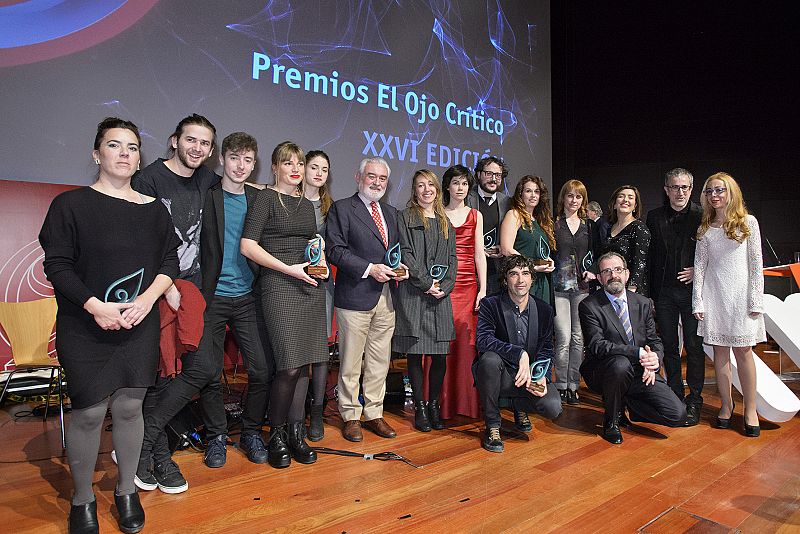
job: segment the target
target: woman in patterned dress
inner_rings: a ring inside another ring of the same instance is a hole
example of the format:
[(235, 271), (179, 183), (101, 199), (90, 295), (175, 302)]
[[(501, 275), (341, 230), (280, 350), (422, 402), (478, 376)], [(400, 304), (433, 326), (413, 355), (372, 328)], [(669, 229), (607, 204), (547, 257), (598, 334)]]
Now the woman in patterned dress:
[(722, 405), (717, 420), (718, 428), (728, 428), (734, 405), (731, 395), (732, 371), (730, 361), (731, 348), (735, 357), (744, 400), (744, 431), (749, 438), (761, 435), (756, 406), (756, 370), (751, 346), (766, 340), (763, 312), (763, 266), (759, 225), (756, 219), (747, 212), (739, 186), (731, 176), (725, 173), (716, 173), (706, 180), (701, 198), (703, 212), (695, 255), (695, 267), (693, 297), (693, 312), (698, 321), (698, 333), (705, 343), (713, 346), (715, 372)]
[[(270, 394), (270, 416), (271, 428), (268, 449), (268, 462), (275, 468), (289, 467), (292, 458), (299, 462), (308, 464), (316, 461), (316, 454), (305, 441), (304, 412), (309, 379), (308, 374), (309, 364), (327, 361), (325, 317), (325, 290), (319, 279), (324, 276), (311, 277), (304, 269), (309, 265), (305, 258), (305, 250), (309, 240), (317, 236), (317, 226), (312, 203), (301, 194), (304, 178), (304, 154), (296, 144), (287, 141), (278, 145), (272, 153), (272, 170), (276, 182), (259, 192), (255, 202), (248, 210), (242, 235), (241, 250), (243, 255), (261, 265), (260, 283), (266, 332), (275, 360), (277, 373)], [(325, 265), (324, 253), (321, 264)]]

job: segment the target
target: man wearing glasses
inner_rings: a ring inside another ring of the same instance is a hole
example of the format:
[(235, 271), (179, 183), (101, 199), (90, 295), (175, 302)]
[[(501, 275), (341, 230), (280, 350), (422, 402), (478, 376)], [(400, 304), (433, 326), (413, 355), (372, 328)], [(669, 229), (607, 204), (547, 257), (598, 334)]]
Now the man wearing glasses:
[[(691, 201), (693, 178), (690, 172), (681, 168), (675, 168), (666, 173), (664, 189), (666, 194), (664, 205), (649, 212), (645, 221), (651, 233), (648, 263), (649, 269), (650, 295), (655, 302), (657, 327), (664, 344), (664, 361), (667, 383), (677, 396), (685, 402), (687, 409), (686, 426), (698, 425), (703, 400), (701, 395), (704, 382), (705, 358), (701, 339), (697, 334), (698, 323), (692, 313), (692, 285), (694, 274), (694, 260), (697, 230), (701, 222), (702, 210), (698, 204)], [(681, 372), (681, 352), (678, 329), (679, 321), (683, 326), (683, 337), (686, 350), (686, 382), (689, 388), (689, 395), (684, 398), (684, 387)]]
[(499, 250), (499, 228), (508, 209), (510, 200), (507, 195), (503, 193), (503, 182), (508, 174), (508, 167), (504, 161), (495, 156), (490, 156), (480, 159), (475, 168), (475, 175), (477, 183), (469, 193), (466, 202), (469, 207), (479, 210), (483, 217), (483, 224), (485, 247), (485, 251), (487, 258), (487, 296), (501, 291), (498, 277), (499, 267), (499, 262), (502, 257)]
[(598, 279), (604, 291), (595, 291), (579, 304), (579, 314), (584, 340), (586, 355), (580, 369), (581, 374), (591, 390), (602, 395), (605, 411), (602, 437), (613, 444), (623, 443), (620, 426), (631, 427), (623, 412), (627, 405), (631, 420), (654, 423), (673, 427), (685, 425), (686, 407), (669, 387), (659, 373), (663, 357), (663, 345), (657, 334), (650, 298), (625, 290), (629, 275), (625, 259), (613, 251), (600, 256), (598, 263), (599, 272)]

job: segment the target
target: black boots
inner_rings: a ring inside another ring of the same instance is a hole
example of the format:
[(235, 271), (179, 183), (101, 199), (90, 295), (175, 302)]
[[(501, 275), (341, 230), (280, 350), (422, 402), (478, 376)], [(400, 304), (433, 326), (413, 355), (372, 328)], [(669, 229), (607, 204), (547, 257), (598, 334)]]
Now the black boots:
[(305, 464), (311, 464), (317, 461), (317, 453), (304, 441), (305, 433), (305, 428), (304, 421), (289, 423), (288, 436), (288, 447), (292, 457), (298, 462)]
[(267, 447), (268, 451), (268, 463), (275, 468), (284, 468), (289, 466), (291, 462), (291, 455), (287, 443), (288, 439), (287, 432), (287, 424), (272, 426), (269, 435), (269, 442)]
[(310, 423), (307, 436), (310, 441), (315, 442), (320, 441), (324, 436), (323, 413), (324, 405), (313, 405), (312, 403), (310, 411)]
[(441, 408), (438, 399), (433, 399), (429, 401), (428, 408), (428, 412), (430, 424), (431, 428), (437, 430), (443, 430), (445, 427), (444, 423), (441, 417)]
[(140, 502), (139, 496), (137, 492), (124, 495), (114, 495), (114, 498), (118, 514), (118, 525), (120, 530), (126, 534), (135, 534), (143, 529), (145, 521), (145, 514)]
[(81, 505), (72, 505), (70, 509), (68, 524), (68, 532), (71, 534), (99, 534), (99, 528), (96, 510), (96, 501)]
[(431, 432), (431, 426), (427, 409), (427, 403), (424, 401), (414, 401), (415, 409), (414, 426), (418, 431), (425, 432)]

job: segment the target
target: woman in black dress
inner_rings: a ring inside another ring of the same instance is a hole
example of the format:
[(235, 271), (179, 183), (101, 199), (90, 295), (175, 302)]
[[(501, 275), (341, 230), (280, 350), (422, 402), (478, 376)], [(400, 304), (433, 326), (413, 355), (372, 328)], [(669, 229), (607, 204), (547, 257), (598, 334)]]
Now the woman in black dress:
[(628, 290), (648, 296), (647, 279), (647, 259), (650, 240), (650, 233), (645, 223), (640, 220), (643, 210), (639, 191), (635, 186), (624, 185), (617, 188), (612, 195), (609, 204), (611, 227), (608, 240), (604, 248), (604, 252), (612, 251), (621, 254), (627, 262), (629, 273)]
[(130, 187), (130, 179), (139, 166), (140, 134), (133, 123), (116, 118), (106, 118), (98, 126), (92, 155), (100, 171), (95, 185), (62, 193), (53, 200), (39, 236), (45, 255), (44, 270), (53, 287), (58, 304), (56, 346), (59, 359), (65, 370), (72, 407), (71, 421), (67, 433), (67, 451), (74, 487), (69, 519), (69, 532), (98, 532), (96, 504), (92, 483), (104, 418), (109, 407), (114, 421), (112, 436), (118, 464), (118, 479), (114, 498), (118, 511), (120, 529), (124, 532), (138, 532), (144, 526), (144, 513), (134, 486), (134, 479), (143, 437), (142, 403), (148, 386), (154, 385), (158, 360), (160, 327), (156, 301), (171, 285), (178, 272), (177, 241), (168, 211), (162, 204), (136, 192)]
[[(455, 338), (453, 312), (449, 295), (454, 288), (457, 270), (455, 231), (445, 213), (442, 202), (442, 192), (438, 177), (428, 169), (415, 172), (412, 182), (413, 190), (407, 208), (399, 214), (400, 243), (402, 260), (408, 267), (409, 281), (398, 285), (395, 303), (396, 323), (392, 346), (392, 351), (406, 354), (415, 407), (415, 429), (424, 432), (445, 427), (441, 417), (439, 399), (446, 370), (446, 357), (450, 348), (450, 341)], [(422, 356), (430, 356), (429, 381), (429, 404), (424, 401)]]
[[(304, 153), (296, 144), (287, 141), (278, 145), (272, 153), (272, 170), (276, 183), (260, 191), (254, 203), (248, 210), (242, 235), (241, 254), (262, 266), (260, 282), (266, 330), (275, 360), (277, 373), (270, 394), (270, 415), (271, 429), (268, 447), (268, 462), (275, 468), (289, 467), (292, 458), (301, 463), (309, 464), (316, 461), (316, 454), (305, 441), (304, 412), (309, 380), (308, 365), (327, 361), (325, 314), (325, 289), (319, 281), (323, 276), (311, 277), (306, 271), (305, 249), (310, 239), (316, 237), (317, 229), (313, 204), (301, 194), (304, 177)], [(325, 265), (324, 253), (320, 265)]]

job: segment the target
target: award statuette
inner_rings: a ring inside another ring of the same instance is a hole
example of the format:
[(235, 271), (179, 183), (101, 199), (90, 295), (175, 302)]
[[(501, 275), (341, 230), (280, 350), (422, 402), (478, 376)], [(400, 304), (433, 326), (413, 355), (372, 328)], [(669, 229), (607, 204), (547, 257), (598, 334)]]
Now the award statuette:
[(145, 269), (140, 267), (140, 269), (113, 282), (107, 287), (104, 297), (104, 302), (121, 303), (129, 303), (134, 301), (138, 296), (140, 292), (143, 280)]
[(305, 260), (310, 263), (306, 268), (306, 272), (311, 276), (320, 276), (327, 277), (328, 273), (328, 268), (324, 265), (320, 265), (322, 258), (321, 237), (317, 237), (310, 240), (305, 250)]
[(549, 359), (540, 359), (542, 360), (537, 360), (530, 366), (531, 374), (532, 388), (539, 392), (543, 392), (545, 388), (543, 385), (537, 384), (533, 384), (546, 376), (550, 368), (551, 360)]
[(484, 234), (484, 250), (490, 254), (495, 254), (499, 252), (499, 244), (497, 236), (497, 227), (495, 227), (490, 230)]
[(385, 264), (393, 269), (395, 276), (400, 277), (404, 277), (406, 274), (406, 269), (400, 266), (401, 260), (401, 255), (399, 242), (398, 242), (387, 250), (385, 257)]
[(435, 264), (430, 267), (429, 272), (430, 276), (434, 279), (434, 285), (437, 289), (440, 287), (439, 283), (445, 276), (448, 270), (448, 266)]
[(549, 258), (551, 251), (549, 245), (544, 237), (540, 236), (538, 247), (538, 252), (541, 259), (537, 259), (533, 260), (534, 265), (547, 265), (551, 262)]

